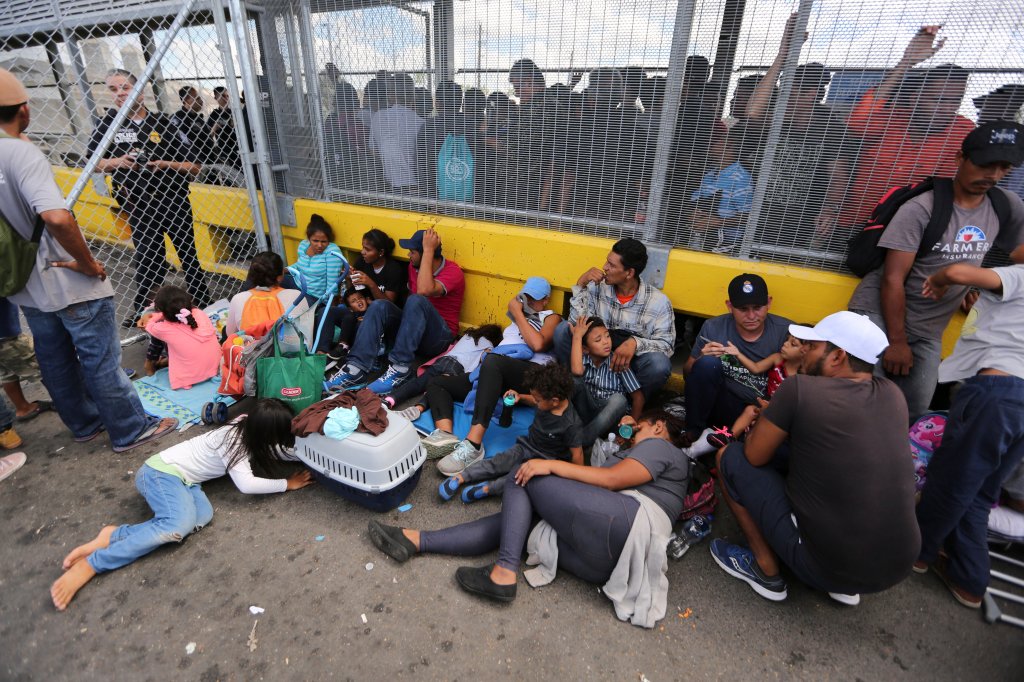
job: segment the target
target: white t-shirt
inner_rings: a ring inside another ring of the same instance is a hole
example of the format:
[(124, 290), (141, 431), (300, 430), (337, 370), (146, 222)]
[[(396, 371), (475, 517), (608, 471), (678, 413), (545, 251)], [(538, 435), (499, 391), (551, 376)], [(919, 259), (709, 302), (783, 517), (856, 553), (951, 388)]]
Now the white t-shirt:
[(486, 351), (491, 350), (493, 346), (490, 341), (483, 337), (476, 341), (468, 335), (464, 335), (458, 340), (446, 355), (452, 357), (458, 361), (467, 374), (473, 372), (480, 364)]
[(992, 269), (1002, 280), (1002, 295), (989, 291), (983, 291), (964, 324), (962, 334), (952, 353), (939, 367), (939, 381), (944, 384), (973, 376), (983, 369), (996, 369), (1024, 379), (1024, 264)]
[[(503, 338), (498, 347), (509, 345), (527, 345), (518, 324), (513, 323), (503, 330)], [(539, 332), (543, 327), (545, 320), (551, 315), (555, 313), (551, 309), (538, 312), (538, 320), (528, 319), (528, 323)], [(547, 364), (554, 361), (554, 356), (546, 352), (535, 352), (530, 361), (537, 364)]]
[(373, 115), (370, 126), (370, 140), (371, 148), (378, 152), (381, 159), (385, 178), (395, 188), (411, 187), (419, 184), (419, 176), (416, 155), (416, 139), (425, 122), (415, 112), (403, 106), (394, 106)]
[[(253, 474), (248, 457), (244, 458), (228, 471), (227, 467), (231, 454), (227, 445), (230, 441), (230, 432), (234, 427), (229, 425), (176, 444), (158, 455), (166, 464), (173, 465), (182, 475), (186, 483), (199, 484), (228, 474), (239, 491), (245, 494), (261, 494), (283, 492), (287, 489), (287, 479), (269, 479), (257, 477)], [(291, 452), (283, 450), (279, 453), (279, 459), (298, 460)]]

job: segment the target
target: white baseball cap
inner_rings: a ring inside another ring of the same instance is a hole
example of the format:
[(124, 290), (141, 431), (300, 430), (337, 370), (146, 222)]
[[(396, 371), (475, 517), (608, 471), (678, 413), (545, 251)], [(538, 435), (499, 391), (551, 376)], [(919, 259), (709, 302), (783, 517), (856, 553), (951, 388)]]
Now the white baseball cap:
[(793, 337), (805, 341), (827, 341), (842, 349), (852, 356), (869, 363), (876, 363), (879, 356), (889, 344), (886, 334), (866, 316), (847, 311), (840, 311), (824, 318), (813, 327), (791, 324), (788, 331)]

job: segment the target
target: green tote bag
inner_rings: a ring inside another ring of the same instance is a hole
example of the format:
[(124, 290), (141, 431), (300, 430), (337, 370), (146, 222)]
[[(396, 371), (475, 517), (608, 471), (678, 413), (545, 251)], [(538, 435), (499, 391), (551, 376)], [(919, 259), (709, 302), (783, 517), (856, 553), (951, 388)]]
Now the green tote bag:
[(278, 337), (281, 325), (275, 325), (270, 333), (274, 334), (274, 352), (272, 356), (258, 359), (256, 364), (257, 392), (258, 397), (274, 398), (284, 401), (296, 415), (310, 405), (320, 400), (322, 392), (327, 356), (318, 354), (308, 355), (302, 335), (297, 331), (300, 340), (298, 353), (283, 355), (280, 349)]

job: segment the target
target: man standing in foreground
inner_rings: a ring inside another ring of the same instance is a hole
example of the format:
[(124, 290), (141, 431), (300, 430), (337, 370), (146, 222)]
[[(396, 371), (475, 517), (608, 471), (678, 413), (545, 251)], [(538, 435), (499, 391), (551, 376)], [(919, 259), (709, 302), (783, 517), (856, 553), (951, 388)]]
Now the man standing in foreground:
[(926, 279), (924, 295), (939, 299), (950, 286), (972, 286), (983, 290), (952, 354), (939, 366), (939, 382), (965, 381), (954, 397), (942, 442), (930, 460), (926, 484), (917, 513), (923, 543), (914, 570), (924, 574), (930, 564), (958, 602), (970, 608), (978, 608), (989, 583), (990, 572), (987, 536), (989, 512), (998, 500), (1002, 483), (1013, 473), (1024, 456), (1024, 264), (1024, 247), (1012, 255), (1015, 265), (988, 270), (965, 264), (950, 265)]
[[(780, 559), (808, 586), (828, 593), (835, 601), (852, 606), (859, 603), (859, 594), (885, 590), (908, 576), (920, 546), (920, 536), (914, 516), (914, 480), (907, 442), (907, 408), (899, 389), (888, 379), (873, 376), (873, 365), (888, 343), (884, 333), (865, 316), (842, 310), (825, 318), (812, 328), (791, 324), (789, 331), (807, 347), (800, 374), (784, 381), (743, 443), (733, 443), (717, 453), (722, 494), (749, 543), (749, 549), (716, 538), (709, 546), (715, 562), (728, 574), (749, 584), (760, 596), (776, 602), (787, 598), (787, 586), (780, 574)], [(788, 474), (781, 474), (774, 466), (784, 443), (788, 445)]]
[(44, 225), (34, 269), (24, 289), (8, 298), (21, 307), (31, 329), (42, 378), (57, 411), (78, 442), (90, 441), (107, 429), (115, 452), (124, 452), (175, 430), (177, 419), (158, 420), (145, 414), (136, 392), (120, 367), (121, 351), (116, 329), (113, 292), (102, 264), (94, 259), (73, 215), (67, 210), (47, 159), (32, 143), (18, 138), (29, 126), (30, 114), (27, 91), (11, 73), (0, 68), (0, 209), (18, 234), (29, 240), (39, 219)]

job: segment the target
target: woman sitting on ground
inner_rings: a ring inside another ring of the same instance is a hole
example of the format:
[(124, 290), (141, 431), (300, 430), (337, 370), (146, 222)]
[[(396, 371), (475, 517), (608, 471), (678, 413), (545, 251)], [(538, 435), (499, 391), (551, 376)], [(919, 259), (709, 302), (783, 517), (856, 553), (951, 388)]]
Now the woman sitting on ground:
[[(364, 234), (359, 257), (351, 265), (350, 279), (353, 287), (367, 287), (374, 300), (385, 299), (401, 307), (408, 289), (408, 277), (407, 268), (401, 263), (391, 257), (395, 246), (394, 240), (381, 230), (374, 228)], [(345, 356), (333, 344), (335, 330), (347, 311), (343, 304), (329, 308), (317, 351), (323, 352), (333, 351), (327, 354), (334, 360), (339, 360)]]
[[(662, 411), (648, 411), (635, 422), (624, 416), (623, 423), (636, 424), (632, 446), (609, 457), (600, 467), (582, 466), (559, 460), (536, 459), (525, 462), (509, 474), (516, 485), (505, 485), (500, 513), (439, 531), (421, 531), (369, 522), (369, 536), (374, 545), (396, 561), (403, 562), (420, 552), (472, 557), (498, 549), (497, 563), (482, 567), (462, 567), (456, 570), (456, 580), (465, 591), (505, 603), (516, 597), (518, 569), (525, 547), (538, 567), (523, 574), (534, 587), (550, 583), (559, 567), (589, 582), (603, 585), (603, 592), (613, 601), (618, 618), (649, 628), (665, 615), (668, 585), (666, 547), (673, 522), (682, 510), (688, 482), (688, 462), (675, 443), (682, 431), (682, 420)], [(530, 531), (535, 516), (542, 520)]]
[(253, 257), (247, 277), (246, 284), (249, 288), (235, 295), (230, 301), (228, 315), (225, 325), (225, 333), (229, 335), (239, 330), (250, 329), (260, 324), (277, 320), (299, 298), (301, 291), (283, 288), (281, 284), (284, 274), (284, 263), (282, 258), (274, 252), (266, 251), (257, 254)]
[(486, 355), (479, 369), (471, 427), (465, 439), (461, 440), (454, 435), (454, 402), (465, 400), (475, 386), (468, 375), (435, 377), (427, 386), (426, 402), (416, 406), (420, 411), (430, 408), (435, 429), (423, 442), (431, 459), (448, 456), (450, 463), (460, 465), (454, 470), (459, 471), (484, 457), (483, 439), (499, 399), (510, 389), (527, 394), (524, 378), (532, 363), (544, 364), (555, 360), (548, 352), (552, 347), (555, 329), (561, 320), (560, 316), (547, 308), (551, 292), (550, 284), (542, 277), (528, 278), (521, 291), (509, 302), (508, 315), (513, 322), (503, 331), (503, 340), (494, 351)]

